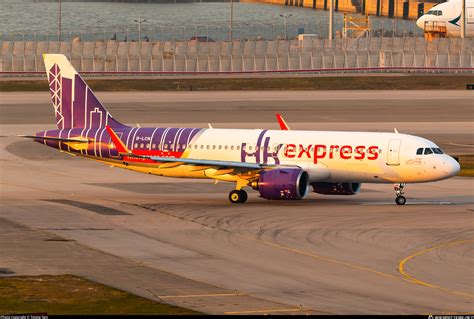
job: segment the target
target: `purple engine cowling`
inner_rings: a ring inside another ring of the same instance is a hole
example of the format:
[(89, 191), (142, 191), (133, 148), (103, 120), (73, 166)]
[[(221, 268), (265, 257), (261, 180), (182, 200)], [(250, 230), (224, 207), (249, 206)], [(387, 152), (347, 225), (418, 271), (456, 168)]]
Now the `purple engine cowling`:
[(313, 188), (314, 192), (321, 194), (330, 195), (353, 195), (359, 192), (361, 187), (361, 183), (335, 183), (321, 182), (311, 184)]
[(304, 198), (308, 194), (309, 184), (309, 176), (307, 172), (298, 168), (280, 168), (261, 172), (257, 183), (252, 187), (258, 190), (262, 198), (274, 200), (296, 200)]

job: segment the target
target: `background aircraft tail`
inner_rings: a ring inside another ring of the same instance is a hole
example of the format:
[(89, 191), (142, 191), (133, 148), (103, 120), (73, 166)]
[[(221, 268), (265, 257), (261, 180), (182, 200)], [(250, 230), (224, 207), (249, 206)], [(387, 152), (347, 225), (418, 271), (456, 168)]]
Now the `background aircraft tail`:
[(52, 101), (55, 113), (58, 129), (85, 128), (99, 128), (109, 126), (115, 128), (123, 127), (125, 126), (113, 118), (97, 98), (92, 91), (63, 54), (44, 54), (44, 59)]

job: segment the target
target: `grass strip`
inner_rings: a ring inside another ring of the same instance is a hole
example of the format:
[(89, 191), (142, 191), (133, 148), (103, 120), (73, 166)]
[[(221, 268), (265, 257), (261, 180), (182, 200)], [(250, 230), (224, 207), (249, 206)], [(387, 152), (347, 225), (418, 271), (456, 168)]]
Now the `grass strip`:
[[(210, 78), (187, 78), (183, 77), (169, 78), (152, 78), (122, 79), (118, 78), (106, 79), (88, 78), (87, 82), (93, 90), (98, 91), (210, 91), (237, 90), (441, 90), (452, 89), (465, 90), (467, 84), (474, 83), (474, 76), (466, 75), (410, 75), (406, 76), (339, 76), (285, 77), (223, 78), (216, 77)], [(48, 85), (46, 80), (15, 80), (1, 79), (0, 84), (0, 91), (4, 92), (27, 91), (48, 91)]]
[(198, 312), (149, 300), (123, 291), (71, 275), (61, 275), (55, 276), (43, 275), (41, 276), (30, 276), (0, 277), (0, 315), (34, 313), (46, 313), (50, 315), (90, 315), (145, 314), (184, 315), (199, 314)]

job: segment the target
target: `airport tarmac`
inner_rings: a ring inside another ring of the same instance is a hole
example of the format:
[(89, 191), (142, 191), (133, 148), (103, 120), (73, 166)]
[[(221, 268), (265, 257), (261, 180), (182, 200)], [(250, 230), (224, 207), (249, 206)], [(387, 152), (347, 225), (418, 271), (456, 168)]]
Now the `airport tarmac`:
[[(0, 106), (1, 129), (0, 136), (1, 187), (0, 226), (0, 275), (16, 275), (72, 273), (146, 297), (209, 313), (246, 314), (273, 313), (360, 314), (457, 314), (474, 313), (474, 179), (461, 177), (433, 183), (406, 185), (407, 206), (395, 206), (392, 185), (362, 185), (362, 192), (355, 196), (325, 196), (312, 193), (302, 202), (274, 202), (260, 199), (255, 191), (249, 191), (249, 201), (243, 205), (231, 205), (226, 197), (233, 184), (157, 177), (109, 167), (99, 163), (67, 155), (15, 136), (53, 128), (53, 114), (48, 95), (43, 93), (1, 93)], [(180, 123), (184, 126), (206, 127), (209, 122), (215, 127), (277, 128), (273, 113), (283, 112), (290, 127), (301, 129), (392, 131), (395, 126), (398, 130), (431, 138), (449, 153), (472, 153), (472, 149), (457, 144), (473, 144), (472, 93), (461, 91), (384, 92), (291, 92), (235, 92), (97, 93), (114, 116), (123, 122), (162, 126)], [(398, 105), (397, 111), (386, 105)]]

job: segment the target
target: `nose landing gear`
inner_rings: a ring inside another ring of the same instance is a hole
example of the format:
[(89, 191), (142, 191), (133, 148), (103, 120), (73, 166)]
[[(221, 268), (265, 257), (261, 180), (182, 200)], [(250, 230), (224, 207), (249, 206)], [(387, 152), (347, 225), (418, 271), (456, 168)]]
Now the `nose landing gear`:
[(395, 200), (396, 204), (400, 205), (404, 205), (406, 202), (406, 198), (402, 195), (404, 194), (403, 190), (406, 185), (405, 183), (399, 183), (394, 185), (394, 189), (396, 192), (397, 197), (396, 198)]

